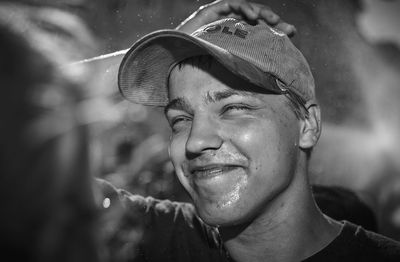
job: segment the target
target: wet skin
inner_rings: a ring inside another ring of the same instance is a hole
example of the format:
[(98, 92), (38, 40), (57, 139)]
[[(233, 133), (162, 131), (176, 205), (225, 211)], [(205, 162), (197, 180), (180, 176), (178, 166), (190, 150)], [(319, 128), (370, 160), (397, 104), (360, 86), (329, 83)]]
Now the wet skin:
[(299, 122), (283, 96), (264, 92), (255, 92), (249, 83), (235, 76), (215, 62), (210, 66), (183, 65), (172, 70), (169, 81), (169, 94), (170, 102), (166, 109), (166, 115), (172, 129), (169, 152), (178, 178), (193, 199), (194, 203), (201, 218), (210, 225), (230, 226), (247, 223), (268, 209), (269, 204), (285, 190), (293, 179), (299, 153)]

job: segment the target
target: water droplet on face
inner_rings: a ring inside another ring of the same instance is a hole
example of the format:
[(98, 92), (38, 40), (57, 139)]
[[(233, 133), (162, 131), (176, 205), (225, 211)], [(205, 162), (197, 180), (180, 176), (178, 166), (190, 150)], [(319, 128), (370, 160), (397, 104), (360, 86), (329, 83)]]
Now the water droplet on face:
[(109, 208), (111, 203), (110, 199), (109, 198), (105, 198), (103, 201), (102, 206), (103, 204), (103, 208)]

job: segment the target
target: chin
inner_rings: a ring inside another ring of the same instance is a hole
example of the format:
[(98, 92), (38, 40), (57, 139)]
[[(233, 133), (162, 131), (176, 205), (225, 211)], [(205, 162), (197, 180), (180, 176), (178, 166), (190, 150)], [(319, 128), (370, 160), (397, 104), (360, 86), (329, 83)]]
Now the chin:
[(228, 207), (230, 208), (223, 208), (215, 206), (206, 208), (202, 207), (198, 207), (196, 206), (198, 214), (203, 221), (207, 224), (211, 226), (217, 226), (226, 227), (240, 225), (248, 222), (250, 216), (244, 211), (240, 208), (233, 206)]

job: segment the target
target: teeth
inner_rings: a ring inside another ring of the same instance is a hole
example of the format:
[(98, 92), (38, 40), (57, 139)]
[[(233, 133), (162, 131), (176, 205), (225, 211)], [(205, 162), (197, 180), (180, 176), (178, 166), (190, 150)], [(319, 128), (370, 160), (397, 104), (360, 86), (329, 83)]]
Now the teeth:
[(202, 169), (196, 170), (192, 173), (195, 175), (199, 177), (204, 177), (216, 175), (223, 173), (224, 171), (228, 171), (232, 169), (233, 168), (225, 167), (217, 167), (219, 168)]
[(202, 170), (201, 172), (212, 174), (214, 174), (222, 172), (222, 168), (213, 168), (215, 169)]
[(195, 174), (200, 175), (209, 175), (207, 174), (211, 175), (223, 172), (221, 168), (213, 168), (215, 169), (210, 169), (198, 170), (194, 172)]
[(210, 172), (212, 175), (213, 173), (222, 172), (222, 169), (220, 168), (216, 169), (214, 169), (207, 171)]

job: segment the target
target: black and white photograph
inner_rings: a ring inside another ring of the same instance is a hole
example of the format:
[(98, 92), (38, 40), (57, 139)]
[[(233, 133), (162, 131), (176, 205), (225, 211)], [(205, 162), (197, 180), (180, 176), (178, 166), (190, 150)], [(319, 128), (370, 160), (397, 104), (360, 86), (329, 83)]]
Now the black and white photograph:
[(2, 91), (0, 135), (0, 231), (1, 261), (50, 262), (217, 262), (400, 262), (400, 0), (4, 0), (0, 0), (0, 86)]

